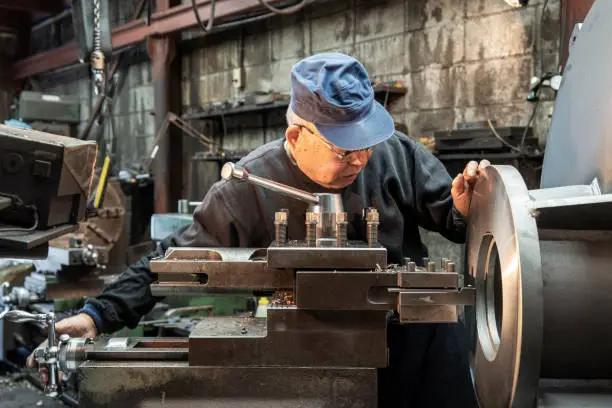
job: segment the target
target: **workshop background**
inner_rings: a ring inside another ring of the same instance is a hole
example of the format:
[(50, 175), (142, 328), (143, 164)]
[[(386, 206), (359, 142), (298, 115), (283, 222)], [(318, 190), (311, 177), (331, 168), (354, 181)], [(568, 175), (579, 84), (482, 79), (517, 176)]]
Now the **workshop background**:
[[(363, 62), (373, 80), (379, 83), (400, 81), (405, 93), (384, 94), (382, 100), (394, 117), (398, 129), (417, 139), (426, 140), (436, 131), (455, 129), (463, 123), (493, 121), (497, 127), (530, 125), (543, 149), (555, 95), (550, 89), (543, 90), (533, 120), (534, 103), (526, 101), (531, 77), (558, 71), (571, 22), (569, 17), (579, 1), (543, 0), (530, 1), (528, 7), (512, 8), (503, 0), (339, 0), (314, 3), (290, 15), (278, 15), (206, 33), (198, 27), (183, 31), (172, 37), (176, 40), (176, 54), (171, 67), (173, 95), (169, 110), (184, 117), (194, 127), (217, 142), (222, 150), (238, 156), (284, 134), (286, 102), (281, 101), (271, 108), (231, 115), (207, 115), (205, 110), (224, 100), (228, 105), (245, 95), (254, 93), (285, 94), (290, 90), (290, 70), (293, 64), (305, 56), (324, 51), (339, 51), (351, 54)], [(153, 148), (156, 132), (154, 75), (146, 45), (142, 43), (125, 50), (115, 78), (117, 85), (110, 107), (101, 150), (112, 149), (114, 169), (120, 169), (142, 165)], [(174, 197), (179, 190), (182, 197), (200, 201), (212, 182), (218, 179), (218, 162), (198, 142), (171, 131), (172, 142), (182, 146), (182, 167), (181, 172), (172, 176)], [(80, 100), (80, 132), (86, 127), (98, 97), (93, 94), (88, 63), (32, 76), (28, 83), (33, 90), (53, 94), (78, 96)], [(29, 40), (29, 54), (37, 54), (65, 45), (74, 39), (71, 14), (64, 12), (33, 27)], [(109, 3), (112, 27), (117, 27), (131, 22), (140, 1), (127, 0)], [(432, 254), (449, 254), (450, 247), (458, 257), (462, 249), (425, 232)], [(172, 1), (148, 2), (153, 8), (172, 6)], [(175, 201), (169, 200), (164, 210), (174, 211)], [(23, 47), (17, 47), (13, 54), (23, 54)]]

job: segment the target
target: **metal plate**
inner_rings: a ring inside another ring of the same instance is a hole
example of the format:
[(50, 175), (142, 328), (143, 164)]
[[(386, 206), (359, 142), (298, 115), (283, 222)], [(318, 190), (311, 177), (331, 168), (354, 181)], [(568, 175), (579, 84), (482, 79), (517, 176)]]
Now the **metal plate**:
[(316, 367), (387, 367), (386, 311), (310, 311), (300, 310), (294, 307), (268, 308), (267, 318), (245, 318), (213, 317), (202, 320), (192, 331), (189, 338), (189, 362), (191, 366), (271, 366)]
[(286, 246), (274, 247), (272, 246), (267, 249), (269, 267), (274, 268), (307, 269), (374, 269), (378, 266), (385, 267), (387, 260), (387, 251), (383, 246), (369, 248), (366, 243), (349, 241), (346, 247), (308, 247), (302, 242), (296, 241), (290, 243)]
[(590, 229), (597, 230), (608, 230), (612, 229), (612, 198), (612, 194), (559, 198), (535, 201), (530, 204), (530, 209), (536, 214), (537, 218), (538, 227), (546, 229), (586, 230)]
[(612, 91), (612, 51), (609, 45), (609, 40), (612, 36), (612, 2), (608, 0), (599, 0), (594, 2), (584, 22), (569, 56), (563, 75), (563, 81), (557, 96), (547, 141), (541, 180), (541, 188), (585, 184), (589, 184), (594, 178), (598, 178), (603, 192), (608, 193), (612, 191), (612, 114), (612, 99), (610, 95)]
[(530, 201), (527, 189), (518, 171), (510, 166), (489, 166), (475, 185), (468, 224), (467, 259), (468, 273), (474, 279), (477, 292), (475, 310), (468, 317), (474, 325), (476, 340), (471, 365), (476, 395), (482, 407), (529, 407), (535, 403), (540, 370), (543, 324), (542, 282), (540, 253), (536, 221), (525, 208)]
[(299, 408), (372, 408), (377, 406), (377, 369), (365, 369), (258, 367), (190, 367), (185, 363), (159, 362), (88, 362), (79, 367), (80, 389), (80, 406), (91, 408), (105, 407), (122, 408), (159, 408)]

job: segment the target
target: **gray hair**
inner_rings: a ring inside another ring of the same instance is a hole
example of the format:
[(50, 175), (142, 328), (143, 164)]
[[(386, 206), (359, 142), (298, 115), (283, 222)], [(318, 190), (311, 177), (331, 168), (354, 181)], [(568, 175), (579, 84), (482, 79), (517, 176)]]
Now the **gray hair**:
[(286, 117), (287, 123), (289, 126), (294, 125), (299, 126), (303, 126), (311, 129), (315, 129), (316, 131), (316, 127), (313, 123), (306, 120), (302, 118), (295, 113), (293, 111), (290, 106), (289, 106), (286, 113)]

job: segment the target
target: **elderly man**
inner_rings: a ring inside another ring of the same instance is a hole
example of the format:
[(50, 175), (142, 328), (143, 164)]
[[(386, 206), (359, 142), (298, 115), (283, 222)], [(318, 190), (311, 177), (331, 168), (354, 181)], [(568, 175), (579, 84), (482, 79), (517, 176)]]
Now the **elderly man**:
[[(348, 239), (366, 239), (360, 217), (364, 207), (376, 207), (380, 214), (379, 240), (387, 248), (389, 263), (399, 263), (405, 256), (419, 261), (428, 255), (419, 235), (419, 226), (437, 232), (457, 243), (465, 240), (464, 217), (468, 215), (473, 182), (479, 175), (478, 163), (472, 162), (453, 181), (440, 162), (408, 137), (395, 131), (392, 118), (382, 106), (375, 101), (368, 75), (362, 64), (349, 56), (337, 53), (325, 53), (306, 58), (295, 65), (291, 71), (292, 90), (286, 138), (259, 147), (238, 163), (254, 174), (314, 193), (328, 192), (341, 193), (349, 219)], [(174, 246), (267, 247), (274, 239), (273, 220), (275, 209), (288, 208), (290, 216), (288, 238), (299, 239), (306, 233), (303, 218), (308, 204), (246, 183), (235, 183), (222, 180), (212, 187), (194, 214), (194, 223), (165, 240), (157, 251), (129, 268), (97, 298), (88, 300), (81, 313), (57, 323), (57, 332), (79, 337), (94, 337), (99, 333), (111, 333), (125, 326), (134, 327), (159, 299), (152, 296), (149, 286), (157, 277), (149, 270), (149, 260)], [(400, 326), (391, 322), (389, 334), (391, 362), (389, 368), (380, 373), (381, 406), (408, 407), (475, 407), (469, 378), (466, 341), (459, 333), (460, 325), (431, 324)]]

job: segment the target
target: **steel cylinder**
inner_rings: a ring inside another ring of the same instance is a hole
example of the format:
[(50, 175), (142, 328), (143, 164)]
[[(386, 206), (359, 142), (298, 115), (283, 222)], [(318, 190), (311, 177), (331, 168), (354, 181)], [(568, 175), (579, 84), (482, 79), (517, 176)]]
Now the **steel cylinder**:
[(612, 314), (612, 272), (609, 267), (612, 256), (612, 232), (594, 231), (540, 231), (540, 247), (542, 263), (544, 319), (541, 377), (548, 378), (593, 379), (608, 379), (612, 378)]

